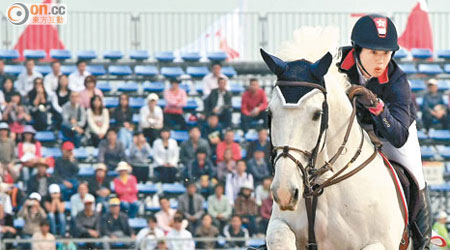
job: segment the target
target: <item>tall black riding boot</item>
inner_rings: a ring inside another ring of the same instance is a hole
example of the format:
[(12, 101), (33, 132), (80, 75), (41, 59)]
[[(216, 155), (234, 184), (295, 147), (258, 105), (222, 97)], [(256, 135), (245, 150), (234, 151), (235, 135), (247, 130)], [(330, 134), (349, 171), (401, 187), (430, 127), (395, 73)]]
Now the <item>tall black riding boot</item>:
[(431, 240), (432, 222), (432, 216), (430, 198), (428, 193), (428, 189), (426, 186), (424, 189), (419, 191), (419, 198), (417, 206), (418, 211), (415, 219), (412, 226), (414, 250), (422, 250), (429, 249), (429, 245)]

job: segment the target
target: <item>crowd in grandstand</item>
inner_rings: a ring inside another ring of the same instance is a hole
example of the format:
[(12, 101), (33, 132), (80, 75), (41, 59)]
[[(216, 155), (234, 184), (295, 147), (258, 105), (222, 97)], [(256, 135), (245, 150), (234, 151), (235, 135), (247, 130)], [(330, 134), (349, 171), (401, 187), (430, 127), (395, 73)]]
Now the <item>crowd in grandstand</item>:
[[(248, 88), (242, 95), (240, 128), (244, 133), (251, 129), (258, 130), (258, 139), (246, 144), (240, 144), (235, 141), (232, 119), (231, 93), (229, 89), (229, 79), (221, 73), (221, 64), (212, 63), (211, 72), (203, 78), (203, 112), (197, 114), (197, 125), (185, 122), (188, 116), (183, 109), (187, 102), (187, 92), (180, 87), (179, 79), (170, 79), (170, 86), (160, 95), (150, 92), (145, 100), (145, 104), (139, 111), (139, 124), (133, 123), (133, 111), (129, 105), (129, 96), (121, 92), (118, 107), (111, 109), (105, 108), (102, 91), (96, 87), (97, 79), (86, 70), (86, 61), (77, 61), (77, 71), (65, 76), (61, 71), (61, 63), (57, 61), (51, 63), (52, 71), (45, 77), (35, 69), (35, 62), (29, 59), (24, 62), (26, 69), (17, 78), (4, 73), (4, 61), (0, 61), (0, 99), (1, 111), (0, 136), (0, 237), (45, 240), (68, 237), (75, 238), (134, 238), (139, 249), (182, 249), (187, 250), (196, 248), (209, 249), (215, 248), (216, 242), (164, 241), (164, 237), (173, 238), (216, 237), (222, 234), (225, 238), (238, 237), (246, 238), (264, 233), (271, 213), (272, 199), (269, 193), (271, 174), (269, 159), (270, 150), (267, 127), (267, 97), (257, 79), (250, 79)], [(184, 183), (187, 192), (177, 197), (156, 194), (149, 199), (138, 199), (138, 183), (171, 183)], [(46, 241), (20, 244), (8, 244), (7, 249), (66, 249), (87, 248), (110, 249), (110, 243), (58, 244)], [(78, 147), (89, 147), (98, 149), (94, 174), (88, 178), (80, 178), (80, 166), (73, 153)], [(61, 156), (42, 157), (43, 145), (34, 137), (38, 131), (50, 131), (63, 136), (57, 145), (61, 150)], [(135, 233), (129, 222), (129, 218), (147, 218), (148, 226)], [(180, 144), (170, 136), (173, 130), (189, 130), (189, 138)], [(227, 240), (225, 245), (231, 247), (244, 247), (247, 242)], [(160, 211), (147, 214), (143, 208), (149, 202)], [(24, 220), (23, 228), (19, 231), (13, 226), (14, 220), (20, 217)], [(158, 104), (159, 98), (164, 98), (166, 104), (163, 109)], [(176, 209), (172, 208), (173, 201), (177, 201)]]

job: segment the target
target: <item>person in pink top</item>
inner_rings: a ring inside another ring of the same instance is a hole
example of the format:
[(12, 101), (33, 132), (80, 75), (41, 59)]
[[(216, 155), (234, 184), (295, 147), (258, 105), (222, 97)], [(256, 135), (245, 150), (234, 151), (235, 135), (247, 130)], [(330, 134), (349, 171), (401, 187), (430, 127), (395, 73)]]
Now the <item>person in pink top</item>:
[(258, 80), (253, 78), (254, 79), (250, 79), (250, 85), (247, 91), (244, 92), (242, 96), (241, 114), (241, 118), (242, 128), (246, 133), (250, 127), (251, 121), (257, 121), (261, 119), (263, 120), (264, 127), (267, 127), (267, 119), (268, 115), (266, 110), (268, 106), (267, 96), (264, 90), (260, 88)]
[(137, 186), (137, 182), (136, 177), (130, 174), (132, 170), (131, 166), (127, 163), (122, 161), (123, 162), (119, 162), (118, 166), (115, 171), (119, 173), (119, 176), (114, 179), (114, 184), (115, 192), (120, 200), (121, 202), (120, 206), (122, 211), (127, 212), (130, 218), (135, 218), (138, 212), (139, 206), (137, 195), (138, 191)]
[(84, 81), (85, 89), (80, 92), (80, 104), (83, 108), (87, 109), (90, 108), (90, 104), (91, 98), (95, 95), (97, 95), (103, 98), (103, 94), (101, 90), (97, 88), (96, 87), (96, 77), (91, 75), (90, 75), (86, 77)]
[(186, 124), (185, 120), (183, 116), (183, 108), (187, 103), (187, 96), (186, 91), (179, 87), (179, 81), (176, 79), (171, 79), (171, 88), (164, 91), (164, 97), (166, 104), (164, 111), (164, 124), (169, 127), (173, 129), (179, 129), (183, 130), (186, 128)]
[(230, 149), (232, 153), (232, 158), (234, 161), (238, 161), (242, 158), (241, 153), (241, 148), (239, 144), (235, 142), (234, 141), (234, 132), (231, 130), (229, 130), (225, 133), (224, 140), (217, 145), (216, 151), (217, 163), (224, 161), (225, 155), (225, 150)]

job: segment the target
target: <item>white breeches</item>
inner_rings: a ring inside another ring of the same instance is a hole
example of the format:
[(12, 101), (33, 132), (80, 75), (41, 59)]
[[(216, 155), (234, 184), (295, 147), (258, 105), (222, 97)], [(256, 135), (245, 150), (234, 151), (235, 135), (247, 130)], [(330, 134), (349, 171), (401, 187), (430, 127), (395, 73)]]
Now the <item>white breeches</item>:
[(425, 186), (425, 181), (423, 173), (422, 165), (421, 152), (418, 138), (417, 133), (416, 122), (414, 121), (409, 128), (409, 134), (408, 138), (406, 142), (402, 147), (396, 148), (386, 140), (382, 139), (383, 144), (382, 151), (388, 159), (392, 160), (399, 163), (403, 166), (412, 174), (416, 181), (421, 191)]

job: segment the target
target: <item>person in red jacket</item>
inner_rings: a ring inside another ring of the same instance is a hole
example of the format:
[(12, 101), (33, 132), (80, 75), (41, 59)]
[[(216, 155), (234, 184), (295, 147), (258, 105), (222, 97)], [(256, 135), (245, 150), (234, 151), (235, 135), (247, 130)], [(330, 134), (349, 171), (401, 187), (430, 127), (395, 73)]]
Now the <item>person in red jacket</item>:
[(250, 79), (250, 85), (247, 91), (244, 92), (242, 97), (241, 114), (241, 118), (242, 128), (246, 133), (250, 127), (251, 121), (257, 121), (263, 119), (264, 123), (264, 127), (267, 127), (267, 120), (268, 114), (266, 110), (268, 106), (267, 96), (264, 90), (260, 88), (258, 80), (253, 78), (254, 79)]
[(226, 149), (231, 149), (232, 154), (232, 158), (234, 161), (238, 161), (242, 158), (241, 153), (241, 148), (239, 144), (235, 142), (234, 141), (234, 132), (231, 130), (229, 130), (225, 133), (224, 140), (217, 145), (216, 152), (216, 159), (217, 163), (224, 161), (224, 157)]
[(121, 210), (128, 213), (129, 218), (135, 218), (138, 212), (139, 206), (137, 195), (138, 191), (137, 186), (137, 182), (136, 177), (130, 174), (132, 170), (131, 166), (128, 163), (121, 161), (115, 171), (120, 175), (114, 179), (114, 185), (115, 191), (120, 201)]

